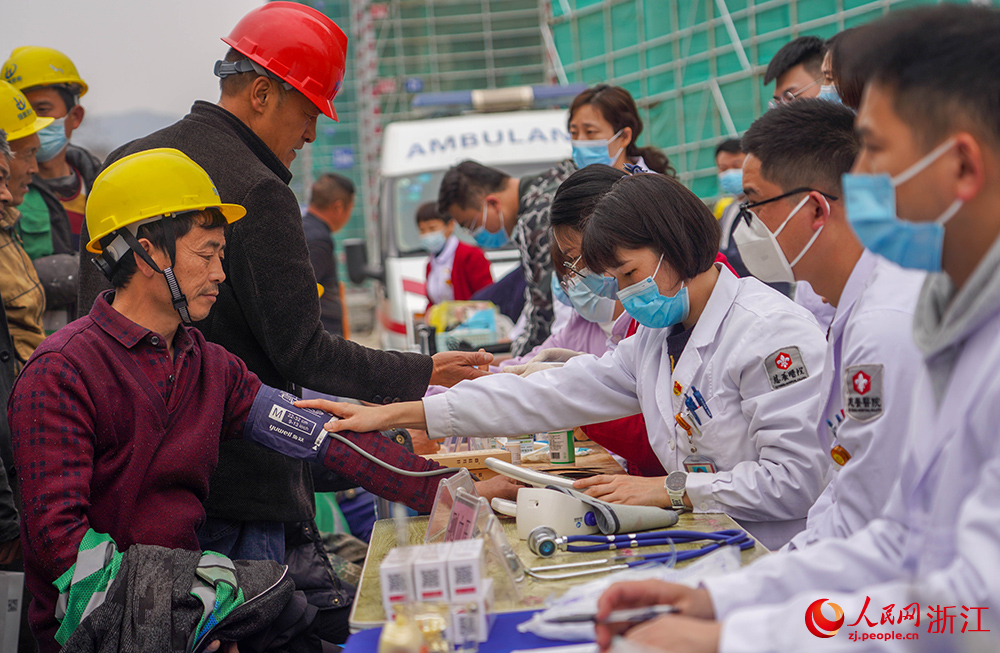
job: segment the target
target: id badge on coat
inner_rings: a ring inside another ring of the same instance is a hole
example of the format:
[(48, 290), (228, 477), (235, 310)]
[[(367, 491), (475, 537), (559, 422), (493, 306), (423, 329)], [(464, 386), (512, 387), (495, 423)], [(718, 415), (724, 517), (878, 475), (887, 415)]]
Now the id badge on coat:
[(713, 459), (706, 456), (695, 454), (691, 454), (686, 457), (683, 462), (685, 470), (689, 473), (705, 472), (706, 473), (715, 473), (718, 471)]

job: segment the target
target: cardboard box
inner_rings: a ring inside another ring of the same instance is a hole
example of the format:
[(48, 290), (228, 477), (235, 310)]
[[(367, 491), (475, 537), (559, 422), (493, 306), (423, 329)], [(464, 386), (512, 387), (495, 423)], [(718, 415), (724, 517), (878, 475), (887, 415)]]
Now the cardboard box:
[(414, 593), (417, 601), (428, 602), (447, 602), (449, 597), (448, 578), (448, 564), (452, 543), (445, 542), (415, 547), (417, 554), (414, 558), (412, 564), (414, 584)]
[(386, 618), (390, 620), (394, 619), (394, 612), (393, 605), (401, 603), (412, 603), (415, 598), (415, 592), (413, 584), (413, 560), (416, 547), (398, 547), (390, 550), (382, 562), (379, 569), (381, 584), (383, 606), (386, 614)]
[(484, 539), (477, 539), (460, 540), (452, 543), (452, 547), (448, 562), (448, 582), (450, 590), (450, 600), (453, 602), (466, 600), (470, 597), (476, 597), (482, 594), (483, 586), (485, 555)]
[(448, 632), (449, 638), (453, 645), (458, 646), (470, 641), (486, 642), (495, 620), (494, 607), (495, 598), (494, 594), (493, 579), (485, 578), (483, 585), (483, 591), (479, 596), (467, 598), (460, 602), (453, 603), (451, 607), (451, 620)]
[(25, 609), (23, 605), (22, 596), (24, 574), (19, 572), (8, 572), (0, 571), (0, 606), (3, 610), (3, 614), (0, 618), (0, 653), (15, 653), (18, 649), (20, 617), (21, 610)]

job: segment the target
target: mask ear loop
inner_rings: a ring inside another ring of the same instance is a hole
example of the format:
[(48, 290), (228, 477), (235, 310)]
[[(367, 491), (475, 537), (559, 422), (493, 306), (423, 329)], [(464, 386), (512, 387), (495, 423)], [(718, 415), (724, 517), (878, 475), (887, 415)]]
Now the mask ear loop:
[[(825, 227), (825, 224), (818, 229), (807, 243), (807, 244), (793, 261), (789, 263), (789, 267), (793, 268), (809, 250)], [(810, 197), (808, 194), (805, 199), (793, 213), (789, 219), (803, 207)], [(831, 211), (830, 206), (828, 201), (825, 197), (821, 195), (827, 207), (827, 215)]]

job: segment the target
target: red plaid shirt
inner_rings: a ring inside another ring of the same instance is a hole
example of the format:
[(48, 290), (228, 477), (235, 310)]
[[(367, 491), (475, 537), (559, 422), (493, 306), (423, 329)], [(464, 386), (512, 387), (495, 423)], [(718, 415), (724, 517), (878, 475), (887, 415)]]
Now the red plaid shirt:
[[(110, 535), (123, 552), (134, 543), (198, 550), (196, 531), (206, 516), (201, 502), (207, 497), (209, 478), (217, 464), (220, 439), (239, 438), (261, 383), (239, 359), (220, 346), (206, 341), (198, 330), (180, 327), (174, 338), (175, 357), (171, 361), (163, 337), (128, 320), (109, 305), (110, 292), (98, 298), (89, 315), (70, 324), (43, 341), (25, 367), (12, 390), (8, 412), (23, 502), (21, 529), (28, 585), (35, 598), (29, 614), (43, 652), (59, 650), (52, 636), (58, 626), (53, 613), (58, 594), (52, 582), (75, 562), (78, 545), (88, 528)], [(334, 439), (323, 463), (344, 477), (391, 500), (403, 501), (418, 509), (429, 509), (440, 477), (418, 478), (399, 476), (370, 463)], [(399, 467), (420, 470), (438, 467), (377, 434), (356, 434), (349, 437), (369, 452)]]

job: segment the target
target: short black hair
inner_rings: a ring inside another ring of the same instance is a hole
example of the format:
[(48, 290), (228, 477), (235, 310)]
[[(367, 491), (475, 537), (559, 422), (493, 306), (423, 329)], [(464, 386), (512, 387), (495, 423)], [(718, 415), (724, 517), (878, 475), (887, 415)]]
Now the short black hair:
[(791, 103), (786, 103), (768, 111), (752, 123), (742, 139), (743, 151), (761, 161), (761, 173), (769, 180), (777, 184), (786, 192), (798, 187), (809, 187), (839, 196), (841, 192), (841, 176), (852, 168), (860, 147), (860, 140), (854, 128), (854, 114), (850, 109), (838, 103), (820, 99), (804, 99)]
[(740, 139), (734, 138), (731, 138), (724, 140), (717, 145), (715, 149), (715, 158), (722, 152), (733, 154), (742, 154), (743, 152)]
[(438, 200), (438, 210), (442, 213), (447, 213), (451, 206), (456, 205), (464, 209), (475, 208), (487, 194), (501, 190), (510, 176), (500, 170), (482, 165), (474, 161), (466, 160), (451, 168), (445, 173), (440, 186)]
[(897, 12), (863, 26), (845, 37), (841, 54), (845, 70), (885, 89), (892, 95), (895, 111), (910, 126), (926, 148), (932, 148), (958, 129), (970, 129), (989, 141), (994, 148), (1000, 149), (1000, 45), (1000, 9), (982, 6), (943, 4)]
[(811, 73), (817, 77), (821, 74), (821, 67), (824, 54), (824, 42), (821, 38), (814, 36), (804, 36), (795, 39), (782, 47), (771, 60), (764, 75), (764, 85), (769, 84), (794, 67), (801, 64)]
[(705, 204), (679, 181), (664, 175), (648, 173), (629, 176), (620, 180), (600, 199), (587, 221), (584, 230), (582, 252), (590, 270), (598, 274), (621, 265), (618, 249), (638, 249), (647, 247), (663, 255), (664, 261), (684, 279), (691, 279), (710, 268), (717, 255), (721, 232), (718, 222)]
[(423, 222), (428, 222), (434, 220), (438, 220), (442, 221), (446, 224), (452, 220), (451, 214), (439, 212), (437, 202), (428, 202), (421, 205), (416, 212), (416, 221), (418, 225)]
[[(226, 226), (229, 222), (218, 208), (209, 208), (202, 211), (194, 211), (177, 214), (172, 219), (172, 230), (175, 241), (185, 236), (196, 226), (206, 229), (212, 229)], [(135, 239), (147, 238), (154, 248), (167, 252), (170, 234), (162, 219), (138, 226)], [(137, 269), (134, 252), (130, 250), (118, 260), (110, 280), (112, 287), (118, 289), (126, 287)], [(101, 241), (102, 248), (110, 244), (116, 237), (116, 233), (106, 235)]]
[(593, 164), (576, 171), (558, 187), (550, 208), (550, 223), (552, 227), (567, 226), (579, 231), (598, 201), (616, 182), (628, 174), (611, 166), (600, 164)]
[(331, 205), (338, 200), (346, 204), (353, 200), (355, 193), (355, 186), (351, 180), (343, 176), (332, 173), (323, 173), (313, 183), (310, 190), (309, 204), (318, 208), (323, 209)]

